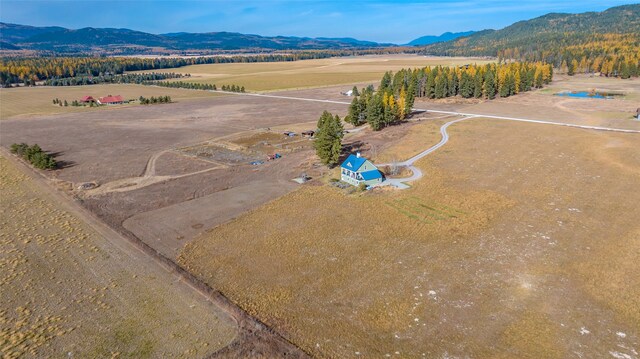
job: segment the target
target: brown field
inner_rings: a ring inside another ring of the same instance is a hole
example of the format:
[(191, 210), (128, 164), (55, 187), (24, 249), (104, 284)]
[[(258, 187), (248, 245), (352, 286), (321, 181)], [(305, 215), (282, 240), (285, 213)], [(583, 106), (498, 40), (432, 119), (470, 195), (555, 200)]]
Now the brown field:
[[(324, 109), (344, 117), (347, 105), (234, 95), (215, 97), (204, 91), (171, 90), (186, 94), (184, 99), (168, 105), (113, 107), (103, 111), (15, 116), (1, 122), (0, 143), (5, 148), (15, 142), (35, 143), (56, 154), (63, 167), (45, 175), (108, 225), (129, 238), (138, 238), (168, 258), (177, 258), (195, 274), (310, 353), (322, 357), (383, 356), (397, 353), (401, 356), (566, 357), (575, 352), (600, 356), (638, 351), (638, 285), (631, 266), (638, 259), (637, 192), (639, 169), (638, 136), (476, 118), (450, 127), (451, 142), (418, 164), (426, 176), (407, 191), (380, 190), (355, 196), (321, 184), (329, 171), (318, 163), (309, 140), (282, 137), (281, 132), (311, 130)], [(626, 99), (590, 100), (559, 98), (544, 90), (493, 101), (451, 99), (415, 102), (417, 107), (637, 129), (640, 123), (631, 119), (640, 81), (598, 80), (602, 87), (627, 89)], [(228, 78), (272, 76), (292, 81), (301, 73), (333, 84), (337, 80), (377, 83), (383, 70), (424, 65), (415, 57), (343, 58), (322, 63), (250, 64), (229, 64)], [(345, 152), (359, 150), (379, 162), (408, 158), (440, 140), (439, 125), (456, 117), (420, 112), (409, 121), (376, 133), (366, 129), (346, 135)], [(353, 87), (353, 82), (344, 85), (278, 92), (285, 96), (351, 101), (339, 93)], [(555, 80), (551, 88), (582, 88), (595, 79), (584, 77)], [(277, 151), (283, 158), (252, 167), (249, 162)], [(319, 180), (303, 186), (291, 181), (304, 172)], [(356, 74), (371, 74), (371, 80), (350, 80), (348, 67)], [(243, 340), (236, 340), (228, 353), (242, 353)], [(88, 191), (77, 189), (85, 181), (99, 185)], [(326, 71), (340, 73), (343, 77), (322, 76)], [(302, 75), (308, 86), (321, 85)], [(171, 89), (142, 87), (162, 91)]]
[(58, 98), (62, 101), (67, 100), (69, 104), (74, 100), (79, 100), (87, 94), (96, 98), (108, 95), (121, 95), (126, 99), (137, 99), (141, 96), (148, 97), (171, 96), (172, 101), (178, 101), (195, 98), (208, 98), (221, 95), (209, 92), (181, 89), (176, 89), (130, 84), (110, 84), (104, 85), (57, 87), (39, 87), (31, 88), (25, 87), (0, 89), (0, 121), (17, 116), (23, 117), (27, 116), (55, 114), (84, 113), (96, 111), (106, 111), (118, 109), (125, 107), (136, 107), (140, 104), (129, 104), (93, 107), (61, 107), (53, 104), (51, 100)]
[[(223, 85), (234, 85), (243, 86), (249, 91), (270, 91), (288, 89), (298, 89), (373, 81), (377, 83), (385, 72), (391, 70), (396, 71), (402, 68), (410, 68), (441, 65), (445, 66), (462, 65), (470, 63), (487, 63), (491, 60), (468, 58), (438, 57), (428, 57), (412, 55), (376, 55), (368, 56), (347, 57), (287, 62), (258, 63), (215, 64), (195, 65), (174, 69), (170, 71), (193, 75), (189, 80), (180, 79), (174, 81), (183, 81), (215, 84), (219, 87)], [(156, 70), (161, 73), (167, 70)]]
[(328, 187), (305, 187), (218, 228), (187, 245), (180, 262), (255, 315), (283, 331), (306, 350), (319, 357), (377, 357), (398, 352), (403, 356), (544, 357), (565, 357), (574, 352), (607, 357), (610, 351), (632, 354), (640, 335), (640, 283), (634, 265), (640, 258), (640, 229), (635, 214), (640, 197), (635, 189), (640, 183), (640, 157), (637, 135), (595, 133), (582, 130), (476, 119), (452, 126), (451, 140), (443, 149), (419, 163), (427, 175), (410, 190), (400, 192), (384, 190), (350, 197)]
[(117, 244), (95, 232), (42, 190), (33, 180), (22, 173), (4, 158), (0, 157), (0, 264), (2, 271), (0, 279), (0, 355), (4, 358), (35, 357), (78, 357), (127, 357), (135, 358), (203, 356), (228, 345), (236, 335), (237, 329), (234, 320), (155, 263), (144, 254), (129, 245)]

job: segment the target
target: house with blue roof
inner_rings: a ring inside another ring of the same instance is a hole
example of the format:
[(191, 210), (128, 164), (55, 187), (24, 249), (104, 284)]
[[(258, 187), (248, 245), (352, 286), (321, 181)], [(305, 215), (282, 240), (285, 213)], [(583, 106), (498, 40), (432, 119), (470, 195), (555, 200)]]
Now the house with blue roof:
[(356, 154), (350, 154), (341, 166), (341, 180), (358, 187), (362, 182), (368, 186), (371, 186), (382, 183), (383, 179), (382, 174), (372, 162), (356, 153)]

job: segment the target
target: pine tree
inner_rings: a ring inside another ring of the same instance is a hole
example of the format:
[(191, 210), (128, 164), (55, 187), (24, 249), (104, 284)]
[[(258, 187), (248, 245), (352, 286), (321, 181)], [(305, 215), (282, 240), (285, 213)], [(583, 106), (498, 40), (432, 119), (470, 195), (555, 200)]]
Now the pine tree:
[(348, 110), (348, 114), (345, 118), (345, 122), (349, 123), (355, 126), (361, 125), (364, 121), (363, 109), (361, 106), (361, 101), (358, 97), (354, 97)]
[(367, 104), (367, 121), (372, 129), (376, 132), (384, 127), (384, 110), (383, 97), (379, 92), (372, 96)]
[(443, 98), (444, 98), (446, 94), (446, 90), (445, 77), (442, 73), (439, 73), (436, 78), (435, 81), (434, 98), (438, 99)]
[(318, 130), (314, 144), (318, 156), (324, 164), (331, 166), (337, 165), (342, 147), (342, 139), (344, 130), (339, 117), (333, 115), (327, 111), (324, 111), (318, 121)]
[(485, 98), (490, 99), (494, 99), (496, 94), (496, 89), (494, 76), (496, 76), (490, 68), (486, 73), (485, 75), (484, 82), (484, 94)]
[(404, 112), (405, 116), (410, 116), (412, 113), (415, 99), (416, 85), (416, 81), (411, 81), (410, 85), (409, 85), (405, 100), (404, 107)]
[(391, 84), (391, 72), (385, 72), (385, 73), (381, 81), (378, 91), (385, 91), (390, 88)]

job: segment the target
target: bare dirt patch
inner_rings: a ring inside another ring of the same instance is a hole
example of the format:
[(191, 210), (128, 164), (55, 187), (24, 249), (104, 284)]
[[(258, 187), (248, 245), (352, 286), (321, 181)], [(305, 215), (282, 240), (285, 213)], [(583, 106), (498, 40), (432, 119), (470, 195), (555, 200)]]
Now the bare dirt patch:
[(169, 151), (162, 154), (157, 160), (155, 166), (155, 174), (160, 176), (183, 175), (195, 172), (197, 172), (216, 167), (220, 167), (219, 163), (208, 161), (195, 157), (187, 156), (173, 151)]

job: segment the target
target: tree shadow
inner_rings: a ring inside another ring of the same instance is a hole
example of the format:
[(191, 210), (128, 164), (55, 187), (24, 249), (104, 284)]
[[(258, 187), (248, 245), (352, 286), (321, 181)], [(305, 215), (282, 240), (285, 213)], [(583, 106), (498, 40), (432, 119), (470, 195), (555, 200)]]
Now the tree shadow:
[(72, 161), (64, 160), (58, 160), (57, 158), (65, 154), (61, 151), (57, 152), (49, 152), (47, 153), (55, 159), (56, 159), (56, 169), (61, 169), (70, 168), (76, 166), (76, 162)]
[(366, 145), (367, 144), (362, 141), (358, 140), (353, 142), (347, 143), (342, 145), (342, 151), (340, 157), (340, 162), (344, 161), (350, 154), (354, 154), (354, 153), (362, 151), (365, 147)]

